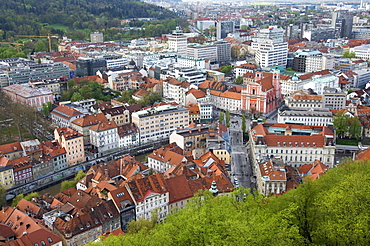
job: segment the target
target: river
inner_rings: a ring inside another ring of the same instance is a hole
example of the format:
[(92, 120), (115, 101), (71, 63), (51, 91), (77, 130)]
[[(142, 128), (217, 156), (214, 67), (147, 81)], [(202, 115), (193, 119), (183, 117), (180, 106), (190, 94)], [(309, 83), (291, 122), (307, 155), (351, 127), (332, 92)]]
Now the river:
[[(53, 196), (60, 192), (61, 187), (61, 183), (59, 183), (45, 189), (38, 192), (41, 195), (47, 193), (48, 193)], [(142, 154), (144, 155), (139, 155), (135, 157), (137, 161), (144, 162), (146, 161), (146, 156), (149, 154)], [(69, 180), (74, 180), (72, 179), (71, 179)]]

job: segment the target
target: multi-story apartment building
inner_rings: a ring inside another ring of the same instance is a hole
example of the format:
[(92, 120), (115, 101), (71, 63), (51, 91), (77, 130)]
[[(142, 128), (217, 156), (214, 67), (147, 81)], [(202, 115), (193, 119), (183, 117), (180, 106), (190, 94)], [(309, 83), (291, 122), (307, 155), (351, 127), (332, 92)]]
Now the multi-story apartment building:
[(295, 92), (289, 96), (284, 97), (285, 105), (291, 108), (311, 109), (327, 108), (333, 110), (339, 110), (345, 108), (346, 102), (346, 94), (343, 92), (339, 92), (335, 90), (325, 90), (323, 95), (318, 95), (314, 94), (308, 90), (301, 90)]
[(83, 135), (72, 129), (68, 127), (62, 127), (64, 128), (59, 128), (55, 129), (54, 134), (55, 139), (59, 144), (60, 146), (66, 150), (67, 154), (67, 162), (69, 166), (85, 161), (84, 143), (83, 139)]
[(125, 125), (117, 127), (117, 131), (119, 136), (119, 148), (129, 148), (134, 146), (138, 146), (140, 142), (140, 137), (139, 132), (135, 125), (132, 123), (130, 123)]
[(334, 166), (335, 144), (335, 137), (334, 130), (332, 125), (327, 126), (314, 126), (276, 123), (258, 123), (254, 120), (251, 125), (250, 137), (251, 141), (250, 142), (252, 158), (255, 167), (262, 162), (266, 161), (273, 158), (277, 158), (281, 160), (287, 165), (298, 167), (304, 164), (308, 164), (315, 160), (319, 160), (324, 163), (327, 167), (331, 168)]
[(176, 27), (176, 30), (173, 30), (172, 35), (168, 35), (168, 40), (169, 50), (173, 50), (173, 51), (177, 52), (178, 55), (182, 56), (186, 56), (187, 54), (187, 38), (183, 33), (183, 31), (178, 28), (180, 27)]
[(220, 41), (213, 42), (216, 47), (217, 53), (217, 62), (220, 64), (229, 64), (229, 63), (231, 60), (231, 43), (228, 43), (230, 42), (220, 40)]
[(318, 51), (314, 50), (315, 51), (297, 51), (294, 58), (293, 65), (293, 69), (298, 72), (308, 73), (312, 72), (321, 71), (323, 68), (323, 64), (322, 53)]
[(209, 62), (214, 62), (218, 61), (218, 56), (217, 49), (216, 45), (209, 43), (205, 44), (191, 43), (193, 44), (188, 44), (187, 49), (187, 56), (190, 57), (204, 59), (208, 59), (211, 61)]
[(96, 113), (98, 114), (85, 115), (81, 118), (78, 118), (71, 122), (71, 128), (83, 135), (84, 141), (84, 145), (86, 146), (90, 145), (90, 128), (95, 125), (96, 125), (101, 122), (105, 122), (108, 120), (103, 113)]
[(357, 69), (352, 71), (353, 79), (353, 87), (358, 88), (365, 88), (366, 84), (370, 81), (370, 69), (368, 68), (364, 68), (362, 69)]
[(138, 71), (132, 71), (128, 72), (121, 73), (114, 79), (116, 80), (109, 80), (109, 87), (114, 90), (118, 91), (122, 91), (134, 89), (136, 90), (139, 89), (141, 84), (144, 83), (143, 79), (143, 75)]
[(218, 21), (216, 24), (216, 31), (217, 39), (221, 40), (227, 37), (229, 33), (233, 33), (235, 30), (235, 23), (232, 21)]
[(214, 27), (216, 26), (216, 22), (212, 20), (198, 20), (197, 23), (197, 27), (198, 29), (203, 31), (207, 29), (211, 29), (209, 28)]
[(257, 67), (257, 65), (253, 64), (244, 64), (237, 66), (233, 68), (233, 70), (235, 74), (236, 77), (242, 76), (241, 77), (248, 72), (250, 72), (252, 73), (256, 71)]
[(97, 150), (98, 153), (102, 155), (109, 152), (116, 151), (119, 146), (119, 138), (117, 126), (115, 122), (113, 121), (107, 121), (105, 122), (101, 122), (96, 125), (92, 126), (89, 131), (90, 131), (90, 142), (93, 148), (93, 149)]
[(357, 59), (346, 58), (342, 58), (340, 59), (336, 59), (334, 63), (334, 69), (339, 70), (343, 72), (348, 72), (359, 69), (367, 68), (367, 63), (365, 60)]
[(176, 145), (176, 143), (171, 143), (153, 151), (152, 153), (148, 155), (148, 167), (149, 167), (161, 173), (164, 173), (171, 168), (173, 168), (181, 164), (186, 164), (188, 160), (187, 159), (184, 155), (184, 149), (183, 149)]
[(228, 110), (231, 112), (240, 112), (242, 109), (241, 92), (237, 90), (235, 90), (231, 88), (231, 89), (227, 90), (223, 92), (212, 90), (210, 90), (210, 102), (215, 106), (221, 109)]
[(66, 105), (60, 105), (51, 112), (52, 123), (57, 126), (62, 127), (67, 127), (71, 126), (71, 123), (76, 119), (81, 118), (85, 115), (84, 114), (77, 110), (73, 108)]
[(269, 27), (271, 28), (261, 30), (256, 41), (252, 43), (252, 48), (255, 52), (255, 59), (257, 64), (262, 67), (266, 67), (281, 66), (286, 67), (287, 62), (288, 50), (288, 43), (283, 41), (284, 33), (284, 29), (275, 27)]
[(197, 69), (204, 69), (206, 68), (206, 64), (205, 59), (201, 58), (197, 58), (188, 56), (178, 56), (177, 58), (177, 62), (180, 67), (187, 67)]
[(128, 189), (134, 199), (136, 207), (136, 219), (142, 218), (146, 219), (150, 219), (154, 210), (158, 210), (160, 220), (164, 219), (168, 213), (169, 193), (168, 186), (161, 172), (153, 175), (140, 179), (129, 181), (126, 185), (127, 191)]
[(3, 156), (4, 156), (10, 160), (16, 159), (21, 157), (24, 156), (23, 150), (21, 145), (20, 142), (15, 142), (13, 143), (12, 143), (0, 145), (0, 155)]
[(286, 172), (284, 167), (274, 166), (273, 161), (269, 160), (267, 161), (262, 163), (258, 165), (258, 168), (256, 172), (257, 187), (260, 192), (261, 193), (266, 196), (272, 194), (279, 194), (286, 191), (286, 185), (287, 179)]
[(0, 59), (1, 66), (0, 67), (0, 87), (4, 87), (9, 85), (27, 83), (32, 80), (45, 79), (50, 79), (63, 77), (70, 78), (70, 70), (68, 66), (62, 63), (57, 63), (39, 64), (31, 60), (23, 58), (9, 58), (5, 59)]
[(160, 79), (164, 80), (169, 77), (172, 77), (179, 80), (188, 82), (197, 86), (198, 85), (205, 81), (207, 76), (205, 72), (201, 72), (197, 70), (195, 70), (191, 68), (178, 68), (174, 69), (165, 69), (161, 70)]
[(54, 97), (52, 91), (48, 88), (39, 88), (35, 89), (28, 86), (28, 84), (21, 85), (19, 84), (13, 84), (2, 89), (7, 96), (12, 100), (19, 103), (30, 106), (31, 107), (36, 107), (39, 111), (43, 109), (43, 104), (47, 104), (49, 102), (54, 103)]
[(140, 142), (144, 143), (160, 139), (167, 138), (172, 132), (174, 130), (188, 124), (189, 120), (189, 110), (181, 106), (165, 105), (161, 105), (163, 106), (154, 107), (136, 112), (132, 113), (132, 122), (138, 127), (140, 135)]
[(168, 100), (174, 101), (179, 104), (181, 105), (185, 105), (186, 103), (186, 95), (189, 90), (190, 90), (191, 86), (192, 85), (188, 82), (184, 81), (179, 81), (170, 77), (167, 78), (167, 79), (163, 81), (163, 97), (167, 99)]
[(294, 108), (284, 107), (279, 109), (277, 123), (292, 123), (308, 125), (321, 126), (328, 126), (328, 124), (332, 124), (332, 119), (333, 115), (329, 108)]
[(335, 37), (335, 29), (333, 28), (315, 28), (317, 29), (305, 30), (303, 32), (303, 38), (307, 38), (310, 41), (316, 41), (323, 40), (334, 39)]
[(6, 189), (10, 188), (14, 183), (14, 178), (13, 167), (10, 162), (10, 160), (6, 157), (4, 156), (0, 156), (0, 185)]
[(209, 127), (207, 126), (199, 126), (197, 127), (191, 127), (179, 129), (174, 131), (170, 136), (170, 143), (176, 143), (182, 150), (187, 151), (191, 151), (195, 149), (205, 149), (207, 148), (207, 144), (206, 139), (208, 135), (209, 131)]

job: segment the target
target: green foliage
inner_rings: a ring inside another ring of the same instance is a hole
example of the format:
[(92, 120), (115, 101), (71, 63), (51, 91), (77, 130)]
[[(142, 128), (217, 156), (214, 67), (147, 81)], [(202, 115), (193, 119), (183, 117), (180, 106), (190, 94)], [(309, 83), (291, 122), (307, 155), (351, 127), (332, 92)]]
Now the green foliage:
[(245, 133), (246, 131), (246, 116), (244, 115), (242, 115), (242, 126), (241, 127), (243, 132)]
[(350, 117), (346, 115), (344, 111), (338, 111), (333, 117), (333, 123), (336, 130), (336, 134), (340, 137), (347, 135), (352, 138), (357, 139), (361, 138), (362, 132), (362, 127), (358, 117)]
[(76, 183), (86, 176), (86, 174), (83, 170), (79, 170), (74, 179), (74, 180)]
[(17, 195), (12, 201), (11, 207), (12, 205), (12, 207), (16, 207), (20, 200), (21, 200), (25, 197), (24, 196), (23, 194), (21, 194)]
[(221, 70), (219, 70), (223, 73), (228, 73), (232, 70), (232, 66), (228, 65), (230, 66), (225, 66), (221, 67)]
[(243, 77), (242, 76), (238, 76), (235, 81), (234, 83), (239, 85), (242, 84), (243, 84)]
[(12, 202), (11, 206), (16, 207), (20, 200), (24, 199), (28, 201), (32, 201), (30, 200), (34, 197), (38, 197), (40, 195), (36, 192), (33, 192), (25, 196), (22, 194), (17, 195), (12, 201)]
[(46, 51), (44, 52), (48, 51), (48, 48), (46, 44), (41, 40), (40, 40), (36, 42), (34, 46), (34, 51), (37, 52)]
[(122, 91), (121, 95), (122, 96), (117, 99), (117, 100), (124, 103), (132, 104), (136, 103), (135, 99), (132, 98), (132, 95), (137, 91), (135, 90), (130, 90), (128, 91)]
[(141, 221), (132, 223), (131, 232), (123, 236), (109, 236), (104, 241), (96, 243), (91, 241), (90, 245), (366, 245), (370, 244), (368, 219), (370, 215), (370, 192), (370, 178), (366, 176), (370, 171), (370, 162), (350, 162), (330, 170), (318, 180), (313, 181), (309, 179), (298, 187), (278, 197), (274, 196), (264, 198), (259, 195), (251, 195), (250, 190), (238, 189), (228, 196), (218, 196), (214, 198), (208, 190), (197, 194), (190, 201), (185, 209), (173, 214), (169, 214), (165, 221), (152, 227), (152, 223)]
[(356, 57), (354, 52), (351, 52), (347, 51), (343, 53), (343, 58), (355, 58)]
[(224, 118), (225, 117), (223, 112), (220, 112), (219, 116), (218, 121), (220, 124), (223, 124)]
[(71, 181), (65, 180), (67, 181), (63, 181), (61, 184), (61, 188), (60, 191), (63, 191), (69, 188), (76, 188), (76, 186), (77, 182), (73, 181)]
[(228, 109), (226, 109), (226, 126), (229, 127), (230, 127), (230, 120), (231, 118), (230, 113)]
[(75, 176), (73, 180), (66, 180), (61, 183), (61, 187), (60, 191), (63, 191), (69, 188), (76, 188), (76, 185), (78, 182), (80, 180), (87, 175), (86, 174), (86, 173), (81, 170), (79, 170), (77, 174)]
[(82, 81), (77, 84), (72, 80), (71, 80), (69, 81), (68, 82), (68, 91), (63, 91), (62, 94), (62, 100), (71, 101), (78, 101), (80, 100), (93, 98), (97, 100), (108, 101), (115, 95), (110, 95), (110, 90), (106, 95), (103, 90), (103, 86), (99, 83), (95, 81), (91, 81), (85, 80)]
[(296, 71), (292, 69), (294, 68), (289, 67), (285, 69), (287, 70), (285, 71)]
[[(0, 20), (2, 31), (0, 34), (2, 38), (11, 39), (15, 34), (30, 35), (40, 35), (44, 36), (50, 33), (61, 35), (66, 34), (71, 37), (81, 40), (81, 36), (85, 39), (85, 29), (89, 33), (96, 30), (104, 30), (107, 32), (113, 28), (120, 29), (121, 25), (120, 20), (128, 18), (136, 18), (145, 17), (158, 18), (159, 20), (168, 19), (170, 20), (178, 18), (174, 12), (158, 6), (137, 1), (127, 0), (91, 0), (93, 1), (81, 0), (77, 1), (73, 0), (68, 0), (60, 1), (56, 0), (42, 1), (29, 0), (25, 1), (7, 0), (2, 0), (0, 3), (0, 8), (3, 12), (0, 16)], [(170, 30), (163, 30), (164, 33)]]
[(6, 190), (1, 184), (0, 187), (0, 210), (6, 203)]
[(157, 93), (153, 92), (150, 92), (146, 95), (145, 95), (143, 99), (142, 99), (138, 102), (142, 107), (149, 106), (153, 105), (155, 102), (160, 102), (162, 101), (162, 97)]
[(33, 192), (29, 194), (24, 197), (25, 200), (30, 201), (32, 201), (30, 200), (34, 197), (38, 197), (40, 195), (36, 192)]
[(27, 58), (26, 54), (22, 52), (18, 53), (17, 49), (15, 47), (9, 46), (1, 46), (0, 49), (0, 57), (1, 59), (8, 58), (20, 57)]

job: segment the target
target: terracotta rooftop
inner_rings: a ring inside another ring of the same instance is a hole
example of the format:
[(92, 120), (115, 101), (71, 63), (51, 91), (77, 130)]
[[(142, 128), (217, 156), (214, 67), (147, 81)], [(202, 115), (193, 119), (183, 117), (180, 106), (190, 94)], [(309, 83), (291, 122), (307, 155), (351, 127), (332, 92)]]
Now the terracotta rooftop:
[(53, 114), (65, 119), (71, 119), (72, 117), (81, 115), (82, 113), (75, 109), (65, 105), (60, 105), (51, 112), (51, 114)]
[(189, 186), (188, 180), (186, 179), (185, 175), (179, 175), (181, 176), (177, 176), (170, 178), (166, 179), (166, 181), (169, 191), (169, 204), (170, 204), (193, 197), (193, 193)]
[(21, 146), (20, 142), (15, 142), (13, 143), (12, 143), (0, 145), (0, 152), (1, 154), (5, 154), (19, 151), (23, 151), (22, 147)]
[(156, 173), (156, 174), (140, 179), (133, 180), (129, 182), (128, 181), (128, 185), (136, 202), (140, 202), (142, 201), (152, 193), (156, 193), (163, 194), (169, 192), (169, 188), (163, 176), (164, 175), (160, 173)]
[(90, 130), (98, 132), (104, 131), (112, 129), (117, 128), (117, 126), (115, 122), (113, 121), (107, 121), (105, 122), (101, 122), (96, 125), (92, 126), (90, 129)]
[(206, 93), (200, 90), (198, 90), (194, 88), (190, 89), (187, 93), (188, 94), (193, 94), (194, 97), (198, 99), (201, 98), (205, 97), (206, 95)]
[(103, 122), (107, 121), (107, 119), (103, 113), (96, 113), (98, 114), (85, 115), (84, 117), (76, 119), (73, 121), (71, 122), (74, 124), (83, 127), (95, 125), (99, 123), (99, 122)]
[(285, 171), (279, 170), (275, 170), (273, 166), (273, 164), (271, 160), (268, 161), (260, 164), (259, 163), (260, 174), (261, 172), (261, 177), (268, 177), (269, 179), (269, 181), (286, 181), (286, 175)]
[(81, 134), (69, 127), (63, 127), (61, 128), (57, 128), (56, 130), (59, 136), (64, 136), (64, 137), (66, 140), (75, 138), (84, 136)]
[(326, 70), (319, 71), (306, 74), (300, 76), (300, 78), (302, 81), (310, 79), (315, 75), (326, 75), (331, 74), (329, 70), (330, 69), (326, 69)]

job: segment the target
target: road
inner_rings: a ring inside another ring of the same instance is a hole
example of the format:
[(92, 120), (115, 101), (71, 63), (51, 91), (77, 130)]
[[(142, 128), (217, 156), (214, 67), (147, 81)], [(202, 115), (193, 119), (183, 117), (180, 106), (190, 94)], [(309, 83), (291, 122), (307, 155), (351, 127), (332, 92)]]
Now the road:
[(235, 186), (243, 186), (244, 188), (248, 188), (255, 189), (256, 185), (253, 179), (254, 176), (253, 171), (249, 157), (248, 150), (248, 146), (243, 144), (243, 133), (241, 129), (241, 116), (233, 116), (231, 120), (231, 125), (229, 129), (230, 137), (230, 142), (232, 153), (231, 152), (232, 158), (232, 163), (231, 167), (230, 176), (231, 180)]

